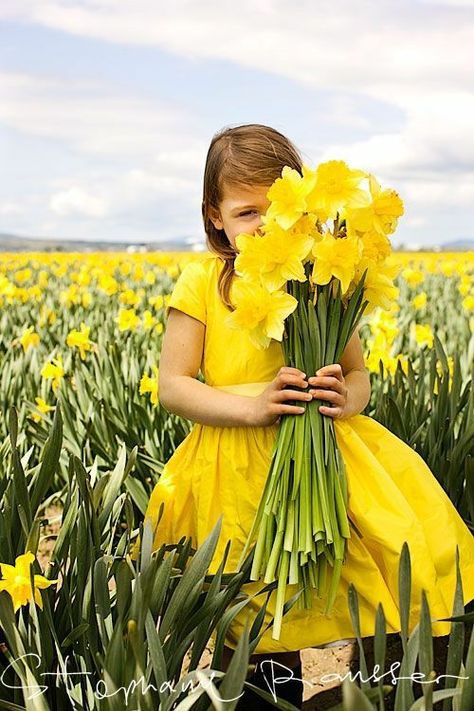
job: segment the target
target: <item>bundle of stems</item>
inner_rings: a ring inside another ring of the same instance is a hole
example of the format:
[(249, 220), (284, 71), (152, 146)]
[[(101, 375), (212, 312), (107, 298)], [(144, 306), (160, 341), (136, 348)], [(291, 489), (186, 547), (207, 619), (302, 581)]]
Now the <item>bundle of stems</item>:
[[(336, 594), (350, 531), (347, 513), (348, 494), (344, 463), (336, 442), (333, 419), (319, 412), (319, 405), (328, 403), (314, 398), (301, 415), (286, 414), (282, 416), (272, 452), (268, 476), (254, 520), (241, 557), (243, 561), (253, 540), (257, 536), (250, 578), (268, 583), (278, 580), (272, 638), (279, 640), (287, 585), (297, 584), (302, 592), (296, 603), (299, 609), (312, 607), (312, 587), (319, 598), (326, 596), (325, 615), (330, 614)], [(286, 365), (314, 375), (323, 365), (338, 362), (368, 303), (362, 299), (366, 270), (351, 297), (342, 299), (339, 279), (332, 278), (327, 285), (312, 284), (309, 279), (313, 264), (305, 263), (306, 282), (288, 281), (285, 289), (298, 300), (298, 307), (286, 318), (283, 345)]]

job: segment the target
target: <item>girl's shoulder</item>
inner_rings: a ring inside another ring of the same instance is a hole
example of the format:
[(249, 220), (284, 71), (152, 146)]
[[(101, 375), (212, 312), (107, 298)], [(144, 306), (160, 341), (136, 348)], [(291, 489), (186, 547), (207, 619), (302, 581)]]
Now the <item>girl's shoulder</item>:
[(188, 262), (186, 266), (188, 273), (193, 274), (197, 278), (208, 280), (217, 274), (223, 263), (222, 258), (211, 252), (206, 252)]

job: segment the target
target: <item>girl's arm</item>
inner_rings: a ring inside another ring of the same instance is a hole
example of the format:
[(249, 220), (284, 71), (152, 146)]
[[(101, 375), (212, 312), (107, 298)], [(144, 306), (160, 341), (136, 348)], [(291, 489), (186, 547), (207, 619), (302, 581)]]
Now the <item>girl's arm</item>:
[(221, 391), (196, 379), (201, 365), (204, 347), (205, 325), (198, 320), (174, 308), (170, 308), (162, 346), (159, 371), (159, 400), (168, 411), (198, 423), (216, 426), (236, 426), (248, 424), (251, 412), (251, 398)]
[(284, 367), (259, 397), (243, 396), (223, 391), (196, 380), (202, 362), (205, 332), (205, 324), (177, 309), (170, 307), (160, 360), (158, 389), (160, 402), (169, 411), (194, 422), (218, 427), (233, 426), (263, 426), (273, 424), (284, 413), (302, 414), (303, 408), (293, 405), (286, 404), (285, 400), (311, 400), (312, 396), (305, 392), (284, 389), (285, 385), (293, 384), (305, 389), (308, 384), (297, 369)]
[(371, 390), (369, 373), (365, 365), (362, 346), (357, 327), (348, 342), (344, 350), (339, 363), (326, 365), (318, 371), (319, 376), (313, 376), (308, 379), (313, 397), (328, 400), (327, 405), (320, 406), (320, 411), (324, 414), (336, 418), (343, 419), (359, 413), (364, 410), (370, 400)]

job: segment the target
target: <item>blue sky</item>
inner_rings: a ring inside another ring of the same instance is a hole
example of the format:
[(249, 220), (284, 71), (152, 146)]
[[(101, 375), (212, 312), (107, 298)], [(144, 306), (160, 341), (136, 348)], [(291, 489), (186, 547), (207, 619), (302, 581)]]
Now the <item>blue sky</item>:
[(406, 209), (392, 242), (428, 246), (452, 239), (473, 237), (474, 207), (474, 97), (470, 55), (474, 25), (474, 1), (468, 0), (378, 2), (258, 0), (242, 0), (237, 6), (228, 1), (180, 0), (166, 4), (149, 0), (47, 0), (1, 0), (0, 15), (0, 232), (66, 238), (144, 241), (186, 237), (204, 243), (200, 206), (205, 155), (213, 134), (224, 126), (256, 122), (273, 126), (293, 140), (310, 166), (335, 157), (375, 174), (383, 185), (399, 191)]

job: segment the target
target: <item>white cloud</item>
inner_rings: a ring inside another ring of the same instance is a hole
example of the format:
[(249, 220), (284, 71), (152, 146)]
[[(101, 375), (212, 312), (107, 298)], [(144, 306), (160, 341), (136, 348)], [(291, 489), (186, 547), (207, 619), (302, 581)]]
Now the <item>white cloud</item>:
[(105, 200), (90, 193), (79, 187), (72, 187), (67, 190), (59, 192), (51, 196), (50, 203), (50, 207), (53, 212), (60, 216), (81, 215), (89, 217), (104, 217), (107, 213), (107, 205)]
[[(390, 1), (300, 0), (241, 0), (237, 13), (231, 0), (176, 0), (172, 3), (157, 3), (153, 0), (102, 0), (62, 1), (2, 0), (0, 16), (112, 43), (156, 47), (191, 59), (227, 60), (243, 67), (284, 77), (320, 93), (326, 119), (348, 137), (321, 145), (316, 131), (300, 147), (317, 162), (338, 156), (375, 173), (386, 184), (398, 190), (408, 205), (407, 227), (420, 225), (422, 209), (450, 207), (471, 209), (473, 196), (474, 136), (471, 126), (474, 107), (471, 53), (474, 24), (473, 2), (458, 0)], [(207, 147), (188, 124), (192, 104), (185, 108), (112, 92), (97, 82), (68, 82), (52, 77), (5, 73), (0, 76), (0, 121), (12, 128), (29, 134), (62, 140), (77, 151), (103, 157), (125, 159), (120, 171), (96, 171), (54, 184), (52, 201), (74, 189), (100, 197), (109, 216), (126, 208), (158, 202), (171, 211), (181, 198), (199, 205), (199, 190)], [(351, 139), (350, 128), (369, 133), (366, 139)], [(373, 106), (383, 107), (378, 131)]]
[(38, 75), (0, 72), (0, 121), (7, 126), (28, 134), (61, 140), (77, 150), (104, 155), (129, 156), (148, 155), (177, 139), (177, 133), (186, 126), (187, 118), (184, 110), (132, 96), (114, 94), (102, 83), (67, 81)]

